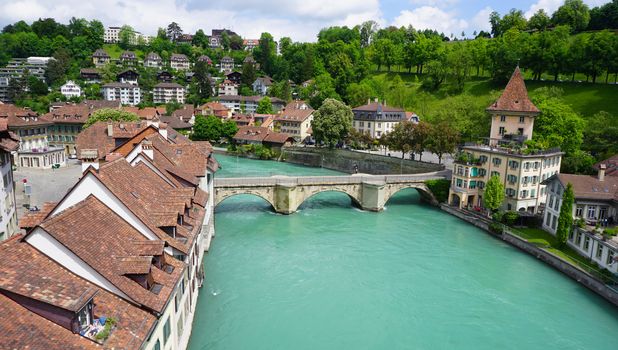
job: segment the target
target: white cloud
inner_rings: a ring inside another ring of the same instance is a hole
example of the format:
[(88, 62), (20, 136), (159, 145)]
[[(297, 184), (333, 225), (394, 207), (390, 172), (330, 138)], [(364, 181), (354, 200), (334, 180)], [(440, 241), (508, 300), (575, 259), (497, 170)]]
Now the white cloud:
[(192, 33), (201, 28), (207, 33), (213, 28), (227, 28), (235, 31), (244, 37), (258, 38), (262, 32), (268, 31), (276, 38), (288, 36), (297, 41), (315, 41), (317, 33), (322, 28), (334, 25), (345, 25), (352, 26), (371, 19), (384, 24), (378, 0), (350, 0), (343, 1), (321, 0), (274, 0), (266, 4), (248, 0), (217, 0), (195, 3), (188, 1), (160, 0), (109, 0), (105, 2), (97, 2), (85, 0), (14, 0), (9, 2), (0, 1), (0, 24), (4, 25), (21, 20), (31, 22), (39, 18), (51, 17), (62, 23), (67, 23), (72, 16), (90, 19), (98, 19), (106, 26), (118, 26), (127, 24), (146, 34), (154, 35), (159, 27), (164, 27), (173, 21), (177, 22), (185, 32)]
[[(539, 0), (539, 1), (531, 5), (529, 9), (524, 13), (525, 17), (529, 19), (533, 15), (540, 9), (543, 9), (550, 17), (564, 2), (564, 0)], [(591, 8), (600, 6), (612, 0), (584, 0), (584, 2)]]
[(411, 5), (422, 6), (427, 6), (443, 8), (449, 8), (459, 3), (459, 0), (410, 0)]
[(491, 30), (491, 26), (489, 20), (490, 13), (494, 11), (491, 7), (487, 6), (479, 11), (471, 20), (471, 29), (478, 32), (482, 30), (487, 32)]
[(452, 33), (457, 36), (468, 28), (468, 22), (463, 19), (457, 18), (454, 13), (444, 11), (440, 8), (429, 6), (423, 6), (410, 10), (404, 10), (394, 19), (393, 24), (398, 27), (411, 25), (416, 29), (434, 29), (448, 36)]

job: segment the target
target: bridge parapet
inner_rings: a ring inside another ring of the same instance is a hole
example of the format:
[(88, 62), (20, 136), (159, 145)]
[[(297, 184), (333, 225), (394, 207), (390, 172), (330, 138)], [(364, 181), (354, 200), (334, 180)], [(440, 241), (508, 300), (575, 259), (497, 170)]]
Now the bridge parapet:
[(359, 174), (343, 176), (307, 176), (293, 177), (283, 176), (240, 178), (215, 178), (215, 205), (231, 196), (241, 194), (250, 194), (258, 196), (269, 202), (277, 213), (290, 214), (296, 211), (303, 202), (319, 192), (334, 191), (345, 193), (351, 198), (353, 203), (365, 210), (376, 211), (381, 211), (389, 198), (397, 192), (405, 188), (416, 188), (424, 198), (432, 203), (437, 204), (434, 196), (424, 183), (428, 180), (443, 179), (448, 176), (442, 172), (412, 175), (371, 175)]

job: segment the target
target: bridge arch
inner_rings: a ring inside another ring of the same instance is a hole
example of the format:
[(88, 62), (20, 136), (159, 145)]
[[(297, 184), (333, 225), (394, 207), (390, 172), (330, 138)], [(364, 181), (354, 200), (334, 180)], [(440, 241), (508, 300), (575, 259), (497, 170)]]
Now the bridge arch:
[(309, 200), (317, 195), (323, 193), (332, 192), (341, 193), (346, 195), (351, 199), (352, 205), (362, 209), (362, 200), (358, 193), (353, 193), (355, 192), (348, 189), (327, 187), (327, 188), (314, 189), (306, 192), (301, 201), (299, 201), (297, 209)]
[(403, 190), (411, 188), (416, 189), (423, 199), (427, 201), (432, 204), (436, 204), (439, 203), (429, 188), (423, 183), (401, 183), (399, 184), (392, 184), (386, 185), (387, 187), (384, 198), (384, 204), (386, 204), (394, 195)]
[(235, 191), (220, 191), (218, 188), (216, 191), (215, 204), (215, 208), (221, 203), (229, 198), (241, 195), (247, 195), (261, 198), (265, 201), (270, 205), (271, 209), (275, 210), (274, 199), (271, 195), (265, 195), (263, 192), (251, 190)]

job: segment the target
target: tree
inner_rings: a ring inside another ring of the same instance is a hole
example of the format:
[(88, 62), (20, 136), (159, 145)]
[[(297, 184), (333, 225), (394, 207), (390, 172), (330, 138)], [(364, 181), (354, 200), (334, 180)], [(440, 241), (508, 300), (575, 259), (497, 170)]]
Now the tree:
[(261, 34), (258, 47), (254, 48), (254, 55), (256, 60), (260, 65), (261, 69), (268, 75), (273, 76), (274, 71), (276, 55), (276, 44), (271, 34), (265, 32)]
[(252, 85), (255, 81), (257, 75), (256, 74), (255, 65), (251, 62), (244, 62), (242, 67), (241, 84), (243, 86), (252, 87)]
[(486, 208), (491, 210), (491, 212), (495, 212), (501, 206), (505, 196), (505, 191), (503, 183), (501, 181), (499, 176), (493, 175), (489, 180), (486, 185), (485, 190), (483, 194), (483, 203)]
[(456, 146), (459, 140), (459, 136), (458, 132), (454, 129), (446, 122), (442, 122), (432, 127), (432, 131), (428, 149), (433, 153), (437, 154), (439, 159), (439, 164), (441, 164), (442, 158), (444, 154), (450, 153), (454, 152)]
[(123, 25), (125, 26), (122, 26), (119, 32), (119, 46), (124, 49), (128, 49), (130, 47), (134, 44), (135, 31), (132, 27), (128, 25)]
[(65, 48), (61, 48), (53, 54), (54, 59), (49, 61), (47, 68), (45, 72), (45, 76), (46, 80), (49, 85), (53, 85), (59, 83), (63, 81), (68, 70), (71, 64), (71, 57), (69, 52)]
[(386, 141), (389, 149), (392, 150), (401, 152), (401, 158), (404, 159), (405, 155), (413, 149), (414, 145), (414, 123), (407, 121), (402, 121), (397, 123), (391, 132), (387, 134)]
[(238, 127), (236, 123), (235, 122), (231, 120), (226, 120), (228, 121), (223, 122), (221, 128), (221, 136), (227, 138), (229, 142), (230, 142), (238, 131)]
[(209, 42), (208, 37), (207, 37), (202, 29), (198, 29), (200, 30), (197, 30), (194, 36), (193, 35), (192, 44), (195, 46), (199, 46), (197, 47), (205, 48), (209, 46)]
[(590, 12), (588, 6), (581, 0), (565, 0), (564, 4), (557, 9), (552, 16), (552, 21), (554, 25), (569, 25), (574, 32), (580, 32), (586, 29), (590, 20)]
[(546, 30), (550, 26), (551, 22), (550, 18), (547, 14), (544, 9), (539, 9), (528, 21), (528, 29), (542, 31)]
[(166, 32), (166, 35), (169, 40), (173, 42), (177, 42), (177, 40), (181, 37), (183, 33), (181, 28), (178, 23), (174, 22), (173, 22), (168, 25)]
[(212, 94), (212, 90), (211, 79), (208, 73), (208, 66), (207, 62), (202, 61), (198, 61), (195, 65), (193, 70), (194, 74), (193, 79), (196, 85), (196, 94), (199, 100), (198, 104), (209, 98)]
[(432, 131), (432, 125), (425, 121), (421, 121), (414, 126), (413, 133), (413, 151), (419, 154), (419, 161), (422, 161), (422, 156), (423, 152), (427, 149), (430, 139)]
[(103, 108), (96, 111), (91, 114), (88, 119), (84, 125), (84, 129), (98, 122), (106, 122), (135, 121), (139, 121), (139, 117), (135, 114), (123, 110), (107, 108)]
[(351, 108), (340, 101), (328, 97), (322, 104), (318, 110), (314, 112), (314, 117), (311, 123), (314, 137), (318, 143), (322, 143), (332, 148), (346, 137), (352, 127), (353, 114)]
[(213, 141), (218, 142), (222, 136), (222, 132), (223, 124), (220, 119), (212, 115), (206, 116), (199, 115), (195, 117), (195, 122), (193, 128), (193, 133), (191, 136), (191, 140), (204, 141)]
[(259, 102), (256, 111), (257, 114), (272, 114), (273, 112), (272, 104), (270, 99), (268, 96), (264, 96)]
[(360, 43), (361, 47), (365, 48), (365, 47), (369, 46), (376, 31), (378, 27), (378, 25), (375, 21), (371, 20), (362, 23), (360, 27)]
[(562, 203), (561, 205), (556, 234), (557, 239), (560, 246), (564, 246), (566, 244), (569, 233), (572, 229), (573, 225), (573, 211), (574, 195), (572, 183), (568, 183), (562, 197)]

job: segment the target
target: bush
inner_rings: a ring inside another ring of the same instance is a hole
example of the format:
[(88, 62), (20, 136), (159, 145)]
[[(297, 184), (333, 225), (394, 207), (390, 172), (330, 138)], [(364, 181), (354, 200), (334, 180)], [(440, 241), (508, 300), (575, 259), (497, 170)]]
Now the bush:
[(513, 211), (510, 211), (505, 213), (503, 218), (505, 223), (510, 226), (514, 225), (517, 221), (519, 219), (519, 215), (518, 213)]
[(495, 234), (502, 234), (503, 230), (503, 225), (499, 223), (495, 222), (493, 222), (489, 224), (489, 231)]
[(496, 212), (492, 214), (492, 219), (497, 222), (502, 222), (503, 217), (505, 212), (499, 211)]
[(448, 199), (448, 194), (450, 186), (450, 181), (445, 179), (438, 179), (436, 180), (429, 180), (425, 181), (426, 185), (433, 194), (438, 201), (439, 202), (446, 202)]

